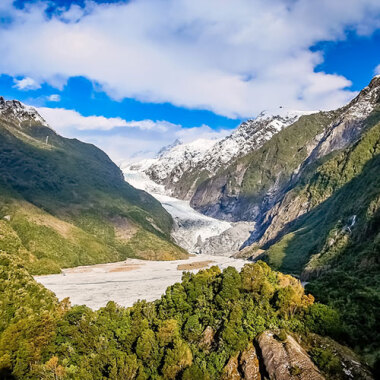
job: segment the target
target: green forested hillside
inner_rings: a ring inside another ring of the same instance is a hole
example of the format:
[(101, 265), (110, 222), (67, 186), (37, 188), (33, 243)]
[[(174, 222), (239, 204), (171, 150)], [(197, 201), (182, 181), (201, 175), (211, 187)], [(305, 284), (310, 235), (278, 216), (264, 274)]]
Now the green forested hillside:
[[(97, 312), (83, 306), (71, 307), (66, 299), (59, 304), (54, 295), (35, 282), (18, 260), (7, 254), (0, 252), (0, 290), (2, 295), (0, 306), (0, 377), (10, 379), (188, 379), (226, 379), (237, 378), (252, 379), (252, 372), (264, 379), (274, 369), (267, 363), (265, 338), (289, 350), (294, 346), (298, 354), (307, 356), (282, 359), (291, 379), (295, 379), (306, 370), (318, 374), (315, 364), (328, 379), (346, 379), (344, 370), (350, 370), (356, 378), (371, 379), (371, 375), (352, 352), (328, 338), (345, 339), (339, 316), (332, 308), (316, 303), (311, 295), (305, 295), (302, 287), (296, 279), (273, 271), (264, 263), (246, 265), (240, 274), (232, 267), (221, 272), (216, 266), (195, 275), (185, 274), (182, 282), (169, 287), (161, 299), (153, 303), (139, 302), (127, 309), (119, 307), (112, 302)], [(263, 337), (264, 330), (273, 332)], [(244, 364), (238, 369), (237, 361)], [(274, 357), (280, 353), (272, 350)]]
[[(28, 261), (29, 269), (34, 273), (57, 272), (62, 267), (120, 260), (129, 257), (168, 259), (185, 257), (185, 252), (170, 241), (171, 217), (153, 197), (143, 191), (137, 190), (124, 181), (121, 171), (108, 157), (105, 153), (92, 145), (61, 137), (48, 127), (31, 116), (25, 117), (20, 121), (11, 113), (3, 112), (0, 117), (0, 219), (0, 249), (16, 254)], [(8, 239), (12, 235), (15, 239)]]
[(339, 309), (351, 345), (366, 354), (372, 364), (380, 359), (379, 317), (380, 313), (380, 248), (379, 244), (380, 168), (380, 77), (375, 77), (368, 86), (348, 105), (336, 111), (319, 113), (302, 117), (297, 122), (281, 131), (259, 149), (238, 160), (227, 168), (222, 168), (217, 175), (203, 183), (198, 189), (192, 202), (195, 207), (207, 213), (234, 220), (256, 220), (255, 230), (244, 248), (238, 255), (266, 261), (272, 268), (298, 276), (318, 299)]
[(359, 346), (372, 356), (373, 361), (380, 350), (379, 321), (380, 311), (380, 168), (380, 124), (376, 124), (364, 133), (358, 142), (351, 147), (334, 153), (324, 159), (322, 163), (315, 165), (306, 172), (296, 188), (288, 195), (289, 203), (293, 200), (310, 202), (311, 210), (285, 227), (274, 242), (267, 243), (262, 257), (273, 267), (286, 272), (300, 275), (305, 280), (310, 282), (308, 287), (318, 299), (335, 306), (341, 311), (344, 322), (348, 327), (352, 346)]

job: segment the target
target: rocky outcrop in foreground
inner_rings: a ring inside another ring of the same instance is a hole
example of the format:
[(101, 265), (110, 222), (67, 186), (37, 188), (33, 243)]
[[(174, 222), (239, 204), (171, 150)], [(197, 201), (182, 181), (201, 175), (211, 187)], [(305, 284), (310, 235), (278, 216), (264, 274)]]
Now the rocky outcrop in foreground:
[(299, 379), (300, 380), (321, 380), (325, 379), (317, 368), (313, 363), (304, 349), (296, 342), (294, 338), (287, 334), (285, 342), (277, 339), (274, 333), (270, 331), (266, 331), (258, 337), (258, 341), (262, 354), (266, 370), (268, 372), (270, 379), (283, 380)]
[(349, 380), (360, 379), (371, 380), (373, 378), (367, 368), (361, 365), (353, 352), (346, 348), (327, 338), (323, 338), (313, 334), (309, 338), (309, 342), (304, 341), (299, 337), (283, 333), (278, 335), (275, 331), (267, 330), (260, 335), (255, 342), (251, 343), (244, 351), (230, 358), (223, 370), (222, 380), (262, 380), (266, 379), (273, 380), (332, 380), (331, 374), (326, 374), (321, 371), (312, 360), (309, 350), (313, 347), (319, 347), (323, 351), (332, 352), (332, 360), (337, 363), (337, 369), (332, 379), (345, 379)]

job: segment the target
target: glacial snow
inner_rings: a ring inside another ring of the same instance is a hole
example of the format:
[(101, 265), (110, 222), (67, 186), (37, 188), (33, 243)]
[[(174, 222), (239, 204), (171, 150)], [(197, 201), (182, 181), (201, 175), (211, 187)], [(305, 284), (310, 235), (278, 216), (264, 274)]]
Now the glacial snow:
[(172, 216), (175, 222), (175, 226), (172, 235), (176, 242), (191, 253), (202, 253), (222, 255), (230, 255), (237, 251), (249, 237), (254, 227), (254, 223), (232, 223), (215, 219), (204, 215), (191, 208), (188, 201), (174, 198), (172, 191), (176, 183), (192, 169), (201, 171), (206, 170), (211, 174), (231, 163), (235, 159), (260, 147), (282, 129), (294, 123), (303, 115), (313, 113), (313, 111), (293, 111), (281, 108), (274, 113), (263, 112), (255, 119), (245, 121), (228, 136), (219, 140), (200, 139), (185, 144), (178, 140), (169, 146), (165, 147), (157, 154), (155, 158), (143, 160), (137, 163), (123, 162), (120, 167), (124, 174), (126, 181), (137, 188), (145, 190), (161, 202), (163, 206)]
[(222, 233), (232, 227), (232, 223), (215, 219), (204, 215), (191, 208), (189, 201), (182, 200), (166, 195), (166, 191), (163, 186), (152, 181), (144, 172), (121, 167), (123, 171), (126, 181), (136, 188), (144, 190), (149, 193), (162, 203), (163, 207), (171, 214), (174, 220), (175, 224), (172, 235), (176, 242), (191, 253), (199, 253), (197, 247), (197, 243), (201, 238), (203, 242), (208, 238), (221, 235)]

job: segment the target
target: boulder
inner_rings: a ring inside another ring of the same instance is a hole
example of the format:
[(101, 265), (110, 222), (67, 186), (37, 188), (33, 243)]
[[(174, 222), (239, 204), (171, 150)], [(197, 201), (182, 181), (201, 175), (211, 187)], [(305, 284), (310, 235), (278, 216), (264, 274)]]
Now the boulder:
[(211, 349), (214, 342), (214, 337), (215, 333), (212, 327), (211, 326), (207, 326), (205, 330), (203, 331), (200, 343), (201, 348), (208, 350), (210, 350)]

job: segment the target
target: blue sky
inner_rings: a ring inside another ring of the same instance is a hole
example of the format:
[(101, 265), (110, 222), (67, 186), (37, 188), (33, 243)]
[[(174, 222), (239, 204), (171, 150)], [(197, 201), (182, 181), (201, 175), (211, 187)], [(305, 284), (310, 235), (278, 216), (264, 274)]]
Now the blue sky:
[(198, 138), (219, 138), (225, 136), (243, 120), (255, 116), (262, 110), (277, 112), (280, 106), (286, 109), (331, 109), (344, 104), (369, 82), (380, 67), (380, 3), (373, 0), (320, 1), (306, 0), (234, 0), (223, 0), (223, 10), (219, 5), (221, 0), (136, 0), (132, 2), (65, 0), (48, 1), (38, 0), (2, 0), (0, 7), (0, 55), (5, 58), (0, 63), (0, 94), (8, 99), (15, 98), (36, 107), (58, 132), (69, 137), (75, 137), (97, 144), (118, 161), (134, 157), (149, 157), (162, 146), (177, 138), (189, 141)]

